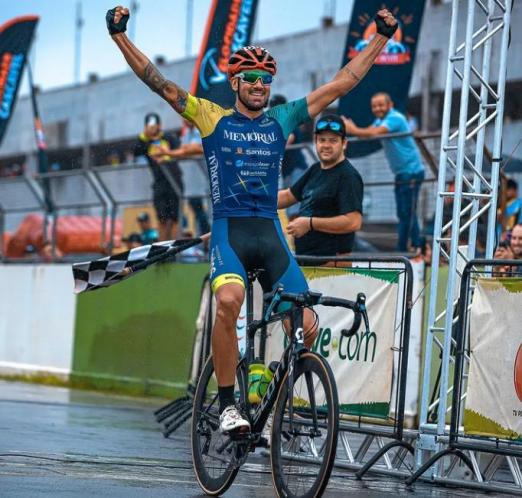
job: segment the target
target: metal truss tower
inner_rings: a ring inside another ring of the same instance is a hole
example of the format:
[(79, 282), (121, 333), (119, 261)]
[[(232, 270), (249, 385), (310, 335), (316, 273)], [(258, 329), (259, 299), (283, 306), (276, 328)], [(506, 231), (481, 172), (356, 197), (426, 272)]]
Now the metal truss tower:
[[(511, 7), (512, 0), (453, 0), (452, 7), (439, 165), (438, 190), (436, 205), (430, 297), (421, 400), (419, 437), (416, 448), (416, 463), (417, 469), (428, 454), (440, 449), (448, 430), (446, 421), (451, 409), (449, 398), (453, 388), (450, 374), (455, 343), (451, 333), (459, 318), (457, 304), (461, 270), (466, 262), (475, 257), (478, 219), (487, 220), (486, 258), (491, 258), (495, 249), (497, 196), (499, 182), (504, 100)], [(483, 162), (486, 131), (491, 127), (493, 140), (491, 144), (492, 164), (490, 175), (483, 172)], [(447, 287), (445, 291), (446, 310), (437, 312), (437, 295), (442, 293), (441, 264), (448, 264)], [(451, 130), (450, 117), (457, 112), (457, 106), (451, 104), (454, 94), (460, 97), (458, 112), (458, 129)], [(431, 468), (431, 477), (440, 477), (443, 472), (442, 463)], [(465, 31), (458, 22), (459, 10), (465, 21)], [(438, 363), (435, 355), (441, 355), (440, 372)], [(454, 189), (447, 188), (450, 181), (454, 181)], [(452, 209), (452, 217), (448, 217), (448, 208)], [(494, 44), (495, 58), (491, 57)], [(436, 394), (431, 394), (438, 383)]]

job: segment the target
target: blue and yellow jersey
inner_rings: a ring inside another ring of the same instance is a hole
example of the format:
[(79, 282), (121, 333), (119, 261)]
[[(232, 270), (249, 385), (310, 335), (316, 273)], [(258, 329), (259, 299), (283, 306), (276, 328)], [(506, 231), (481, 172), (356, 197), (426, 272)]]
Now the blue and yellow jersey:
[(253, 120), (234, 109), (225, 109), (208, 100), (197, 98), (189, 94), (185, 111), (182, 116), (192, 122), (200, 131), (209, 174), (214, 218), (243, 217), (254, 216), (277, 219), (277, 202), (278, 180), (283, 157), (288, 136), (297, 126), (310, 119), (305, 98), (274, 107)]

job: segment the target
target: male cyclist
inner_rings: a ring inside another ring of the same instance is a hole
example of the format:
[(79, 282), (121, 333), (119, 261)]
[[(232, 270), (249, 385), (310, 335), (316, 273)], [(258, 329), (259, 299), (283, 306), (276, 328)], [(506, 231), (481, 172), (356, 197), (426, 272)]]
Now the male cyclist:
[[(249, 423), (235, 406), (234, 391), (236, 365), (238, 354), (236, 323), (244, 297), (248, 269), (263, 268), (260, 280), (265, 292), (281, 283), (287, 292), (303, 292), (307, 290), (307, 283), (285, 241), (277, 215), (278, 175), (288, 135), (300, 124), (315, 117), (331, 103), (348, 92), (360, 81), (397, 28), (397, 22), (391, 13), (383, 8), (376, 15), (377, 33), (365, 49), (337, 73), (331, 81), (310, 93), (307, 97), (264, 111), (270, 96), (270, 86), (277, 71), (276, 62), (269, 52), (261, 47), (244, 47), (231, 55), (228, 67), (228, 77), (236, 98), (234, 109), (224, 109), (213, 102), (195, 97), (164, 77), (148, 58), (137, 49), (125, 34), (129, 9), (119, 6), (108, 11), (106, 18), (109, 32), (132, 69), (142, 81), (165, 100), (184, 118), (194, 123), (200, 132), (209, 173), (213, 211), (213, 222), (211, 244), (211, 278), (217, 304), (215, 325), (212, 334), (213, 361), (217, 379), (220, 410), (220, 428), (222, 432), (249, 432)], [(310, 346), (315, 339), (317, 327), (311, 310), (304, 310), (305, 345)]]

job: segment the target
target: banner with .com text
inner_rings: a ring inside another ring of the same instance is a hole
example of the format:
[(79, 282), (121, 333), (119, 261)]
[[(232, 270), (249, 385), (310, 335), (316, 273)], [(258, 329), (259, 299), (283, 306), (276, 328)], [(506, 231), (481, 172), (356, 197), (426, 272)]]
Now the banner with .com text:
[(470, 317), (470, 347), (471, 355), (464, 419), (464, 429), (467, 434), (522, 440), (522, 282), (521, 278), (495, 279), (479, 279), (474, 292)]
[(210, 9), (203, 40), (194, 72), (191, 93), (198, 97), (208, 99), (224, 107), (233, 107), (235, 96), (229, 84), (227, 74), (228, 60), (231, 54), (240, 48), (249, 45), (255, 21), (258, 0), (213, 0)]
[[(310, 288), (326, 295), (352, 299), (362, 290), (367, 295), (367, 305), (371, 331), (368, 335), (364, 330), (364, 325), (350, 338), (341, 336), (341, 330), (350, 328), (353, 321), (353, 313), (347, 309), (318, 306), (313, 309), (318, 312), (320, 326), (317, 338), (312, 349), (328, 360), (336, 379), (341, 412), (347, 414), (383, 418), (388, 416), (392, 390), (395, 328), (395, 323), (399, 286), (398, 270), (339, 269), (325, 268), (303, 268)], [(284, 334), (281, 329), (282, 325), (278, 324), (268, 330), (266, 356), (267, 362), (280, 359), (284, 347)]]

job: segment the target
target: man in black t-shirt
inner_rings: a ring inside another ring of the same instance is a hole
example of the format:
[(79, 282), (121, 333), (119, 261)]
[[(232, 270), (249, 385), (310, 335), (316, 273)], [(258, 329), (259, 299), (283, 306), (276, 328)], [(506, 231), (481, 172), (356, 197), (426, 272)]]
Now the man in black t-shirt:
[(139, 135), (138, 140), (134, 147), (134, 156), (146, 156), (153, 176), (153, 202), (159, 224), (159, 240), (170, 240), (176, 238), (178, 230), (178, 225), (180, 206), (180, 199), (183, 190), (182, 175), (178, 164), (174, 159), (180, 155), (178, 150), (180, 143), (176, 137), (164, 133), (161, 128), (161, 121), (159, 115), (155, 113), (148, 113), (145, 118), (145, 124), (144, 131)]
[(288, 189), (278, 191), (278, 208), (285, 208), (300, 201), (299, 216), (287, 225), (287, 232), (295, 237), (296, 255), (332, 256), (349, 254), (352, 250), (355, 232), (362, 227), (362, 212), (363, 184), (361, 176), (345, 157), (344, 152), (347, 142), (344, 124), (340, 117), (332, 114), (324, 116), (317, 121), (314, 132), (316, 149), (320, 161), (311, 166), (301, 178)]

